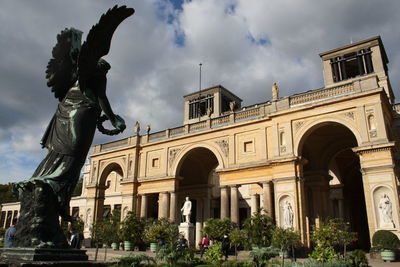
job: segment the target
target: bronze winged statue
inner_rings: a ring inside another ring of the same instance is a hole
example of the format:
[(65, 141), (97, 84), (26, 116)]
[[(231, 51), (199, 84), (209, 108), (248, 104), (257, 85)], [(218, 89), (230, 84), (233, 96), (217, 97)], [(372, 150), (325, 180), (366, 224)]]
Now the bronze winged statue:
[[(87, 36), (86, 41), (81, 44), (82, 32), (73, 28), (65, 29), (57, 37), (57, 43), (53, 49), (52, 54), (53, 58), (49, 61), (46, 72), (47, 84), (59, 101), (57, 109), (46, 130), (41, 142), (42, 146), (48, 148), (48, 153), (39, 165), (31, 178), (14, 186), (18, 193), (21, 204), (21, 208), (14, 245), (20, 247), (38, 247), (67, 248), (68, 244), (59, 225), (59, 215), (65, 220), (70, 220), (69, 209), (69, 203), (72, 193), (79, 178), (81, 169), (84, 164), (95, 133), (96, 125), (102, 132), (110, 135), (120, 133), (126, 128), (124, 120), (119, 116), (114, 114), (106, 95), (106, 75), (111, 66), (102, 57), (108, 54), (113, 34), (120, 23), (134, 13), (134, 9), (123, 6), (115, 6), (102, 15), (98, 23), (92, 27)], [(105, 130), (101, 124), (105, 119), (109, 119), (115, 130)], [(105, 115), (101, 116), (102, 111)]]

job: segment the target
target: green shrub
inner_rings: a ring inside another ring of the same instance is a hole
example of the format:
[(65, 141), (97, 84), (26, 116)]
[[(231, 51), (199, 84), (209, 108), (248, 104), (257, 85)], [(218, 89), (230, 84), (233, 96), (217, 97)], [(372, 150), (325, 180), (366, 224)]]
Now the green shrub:
[[(313, 259), (308, 259), (308, 260), (302, 263), (298, 262), (289, 262), (285, 263), (285, 267), (347, 267), (349, 266), (347, 262), (348, 261), (340, 260), (334, 260), (330, 262), (324, 263), (318, 262), (317, 260)], [(280, 266), (280, 264), (275, 261), (276, 262), (271, 262), (271, 266)]]
[(246, 219), (243, 224), (243, 228), (247, 236), (249, 246), (254, 246), (267, 247), (271, 245), (272, 232), (275, 227), (274, 222), (272, 218), (259, 210), (254, 213), (251, 217)]
[(316, 242), (318, 246), (324, 247), (340, 245), (349, 245), (352, 241), (356, 240), (356, 233), (350, 232), (349, 227), (351, 226), (347, 223), (339, 219), (332, 219), (326, 222), (322, 222), (318, 228), (314, 227), (313, 235), (312, 236), (312, 240)]
[(250, 255), (257, 266), (259, 266), (264, 263), (265, 263), (273, 257), (277, 256), (279, 254), (279, 250), (276, 249), (272, 247), (254, 247), (250, 253)]
[(320, 246), (316, 246), (313, 251), (309, 256), (311, 258), (317, 260), (317, 261), (322, 263), (334, 261), (332, 260), (338, 257), (333, 247), (328, 246), (324, 247)]
[(225, 234), (229, 235), (231, 231), (237, 227), (235, 223), (234, 223), (229, 219), (227, 218), (223, 219), (219, 219), (211, 218), (206, 221), (205, 226), (203, 229), (203, 233), (207, 234), (210, 239), (213, 240), (222, 241), (223, 237)]
[(385, 230), (380, 230), (376, 232), (375, 232), (372, 238), (372, 243), (374, 247), (376, 247), (381, 250), (394, 250), (398, 248), (400, 244), (399, 238), (393, 233), (389, 231)]
[(355, 250), (348, 254), (348, 261), (351, 267), (368, 267), (368, 261), (365, 252), (361, 250)]
[(254, 267), (257, 265), (252, 261), (243, 261), (234, 260), (230, 261), (226, 261), (221, 265), (224, 267)]
[(116, 259), (120, 262), (112, 265), (114, 267), (134, 267), (145, 266), (147, 265), (141, 263), (146, 262), (148, 266), (151, 263), (156, 264), (156, 261), (151, 257), (144, 254), (138, 254), (134, 255), (130, 255)]
[(157, 259), (159, 259), (166, 262), (168, 266), (175, 266), (178, 261), (184, 256), (184, 251), (178, 248), (178, 247), (177, 243), (166, 243), (165, 245), (161, 246), (157, 254)]
[(214, 242), (205, 253), (205, 258), (208, 263), (219, 266), (222, 262), (222, 257), (223, 255), (222, 250), (222, 246), (221, 242)]

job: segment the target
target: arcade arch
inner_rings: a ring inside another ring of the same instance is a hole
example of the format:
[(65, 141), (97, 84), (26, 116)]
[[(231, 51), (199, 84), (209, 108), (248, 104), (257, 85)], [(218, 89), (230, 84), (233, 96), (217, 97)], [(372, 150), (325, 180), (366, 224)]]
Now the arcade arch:
[(364, 244), (367, 249), (370, 245), (370, 241), (364, 192), (362, 177), (360, 170), (360, 161), (359, 156), (351, 150), (358, 146), (357, 138), (350, 129), (342, 124), (335, 122), (324, 122), (315, 125), (309, 129), (299, 143), (298, 152), (301, 157), (305, 158), (307, 162), (303, 167), (303, 171), (306, 201), (306, 219), (311, 227), (318, 225), (321, 220), (332, 218), (340, 218), (350, 223), (351, 230), (359, 233), (360, 244)]
[(121, 165), (115, 162), (112, 162), (105, 166), (99, 176), (96, 193), (96, 198), (97, 198), (95, 210), (95, 219), (101, 219), (108, 216), (114, 209), (121, 209), (121, 205), (113, 203), (121, 203), (121, 201), (115, 201), (115, 196), (120, 198), (120, 194), (121, 188), (120, 182), (122, 179), (124, 174)]

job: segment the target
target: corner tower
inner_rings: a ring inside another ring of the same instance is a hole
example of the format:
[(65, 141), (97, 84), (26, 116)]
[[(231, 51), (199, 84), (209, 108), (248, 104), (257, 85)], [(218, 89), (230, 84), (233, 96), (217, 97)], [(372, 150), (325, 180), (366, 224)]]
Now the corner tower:
[(323, 62), (324, 80), (326, 87), (331, 87), (343, 84), (359, 79), (362, 87), (362, 81), (370, 78), (376, 76), (379, 87), (383, 87), (391, 103), (394, 101), (394, 97), (388, 76), (388, 70), (387, 65), (389, 62), (380, 36), (376, 36), (368, 39), (337, 48), (320, 54), (320, 56)]

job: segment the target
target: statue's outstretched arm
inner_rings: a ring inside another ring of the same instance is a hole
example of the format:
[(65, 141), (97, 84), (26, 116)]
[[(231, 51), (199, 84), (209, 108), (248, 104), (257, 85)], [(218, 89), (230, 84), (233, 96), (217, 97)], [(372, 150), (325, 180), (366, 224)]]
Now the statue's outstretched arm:
[(98, 102), (102, 110), (106, 115), (109, 119), (111, 123), (114, 127), (122, 132), (126, 127), (125, 122), (121, 117), (115, 114), (114, 113), (112, 109), (106, 94), (105, 89), (105, 80), (104, 82), (104, 86), (99, 90), (98, 91)]

